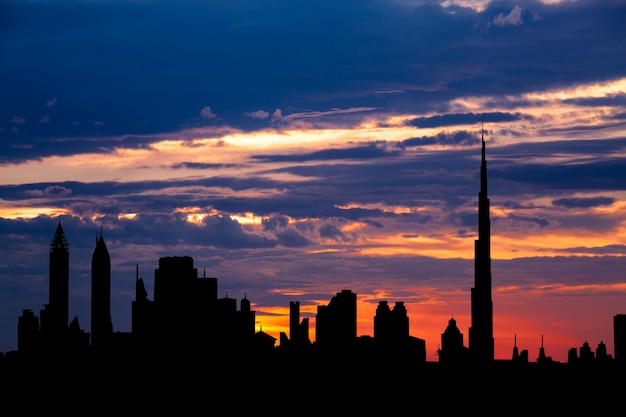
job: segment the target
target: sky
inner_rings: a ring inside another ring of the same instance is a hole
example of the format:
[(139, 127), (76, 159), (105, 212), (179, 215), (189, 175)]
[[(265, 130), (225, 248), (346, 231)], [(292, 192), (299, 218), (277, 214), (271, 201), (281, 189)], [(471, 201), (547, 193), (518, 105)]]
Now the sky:
[(256, 328), (278, 338), (281, 331), (288, 333), (290, 301), (298, 301), (314, 342), (316, 310), (345, 288), (357, 293), (358, 335), (373, 335), (373, 318), (379, 301), (404, 302), (410, 319), (410, 335), (426, 340), (427, 360), (434, 361), (449, 319), (454, 317), (467, 347), (477, 232), (481, 137), (485, 139), (490, 205), (495, 358), (510, 360), (515, 342), (534, 362), (543, 343), (546, 355), (565, 363), (569, 349), (604, 344), (613, 355), (613, 317), (626, 311), (626, 1), (349, 0), (245, 1), (1, 0), (0, 13), (0, 353), (17, 349), (17, 321), (25, 308), (38, 313), (48, 301), (49, 244), (60, 221), (70, 245), (70, 320), (76, 316), (82, 329), (90, 331), (91, 257), (101, 232), (111, 256), (111, 313), (114, 331), (129, 332), (137, 273), (145, 282), (149, 300), (154, 298), (154, 271), (161, 256), (192, 256), (199, 276), (218, 277), (218, 297), (247, 298), (256, 312)]

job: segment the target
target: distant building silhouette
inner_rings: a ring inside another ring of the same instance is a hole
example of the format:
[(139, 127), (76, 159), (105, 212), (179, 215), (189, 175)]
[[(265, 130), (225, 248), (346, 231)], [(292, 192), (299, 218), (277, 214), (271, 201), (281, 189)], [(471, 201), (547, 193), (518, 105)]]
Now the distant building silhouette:
[(480, 174), (480, 191), (478, 195), (478, 238), (475, 242), (475, 284), (471, 291), (471, 326), (469, 330), (469, 347), (473, 361), (480, 363), (488, 363), (493, 362), (495, 353), (493, 330), (493, 315), (491, 263), (490, 246), (490, 224), (489, 203), (487, 183), (487, 166), (484, 136), (480, 138), (482, 146)]
[(613, 319), (614, 337), (614, 359), (621, 364), (626, 364), (626, 314), (616, 314)]
[(387, 301), (380, 301), (374, 319), (374, 339), (380, 342), (387, 343), (405, 339), (409, 337), (409, 320), (406, 309), (403, 302), (396, 302), (393, 310), (390, 309)]
[(309, 319), (306, 317), (300, 321), (300, 302), (296, 301), (290, 301), (289, 334), (289, 342), (293, 345), (297, 347), (310, 345), (311, 343), (309, 336)]
[(240, 301), (240, 307), (237, 311), (237, 299), (227, 297), (217, 298), (217, 278), (204, 276), (200, 278), (190, 256), (174, 256), (159, 258), (159, 267), (155, 270), (154, 301), (149, 300), (143, 281), (136, 272), (136, 298), (132, 306), (133, 322), (133, 340), (140, 346), (148, 346), (153, 353), (191, 353), (209, 350), (214, 352), (218, 350), (234, 354), (262, 347), (267, 349), (267, 342), (273, 345), (272, 336), (255, 335), (255, 320), (256, 312), (252, 310), (250, 301), (245, 297)]
[(69, 286), (69, 244), (59, 220), (54, 236), (50, 244), (49, 263), (49, 301), (40, 312), (41, 324), (41, 336), (48, 349), (62, 348), (65, 344), (65, 339), (68, 326)]
[(68, 354), (85, 351), (89, 346), (89, 334), (80, 329), (77, 316), (68, 325), (69, 299), (69, 244), (60, 221), (59, 221), (50, 245), (49, 258), (49, 301), (40, 312), (40, 318), (38, 318), (31, 309), (24, 309), (22, 314), (18, 319), (18, 341), (17, 352), (25, 356), (40, 355), (51, 356)]
[(544, 345), (544, 336), (542, 333), (541, 338), (541, 343), (538, 356), (536, 360), (538, 364), (545, 364), (552, 363), (552, 357), (546, 355)]
[(39, 323), (39, 319), (32, 310), (24, 309), (22, 314), (18, 319), (18, 333), (17, 348), (19, 353), (31, 355), (37, 353), (41, 346), (41, 335)]
[(100, 236), (96, 238), (96, 246), (92, 255), (91, 270), (91, 346), (97, 348), (110, 346), (113, 330), (110, 308), (111, 266), (110, 254), (102, 235), (101, 229)]
[(345, 289), (333, 296), (328, 305), (321, 305), (317, 307), (316, 328), (316, 343), (321, 346), (328, 347), (344, 347), (352, 345), (356, 341), (357, 335), (357, 295), (350, 290)]
[(154, 301), (148, 299), (148, 295), (143, 278), (139, 278), (139, 268), (137, 264), (136, 268), (135, 299), (131, 304), (131, 331), (137, 343), (141, 344), (141, 348), (147, 348), (150, 344), (155, 342), (154, 337), (155, 337), (158, 323), (155, 319), (156, 315)]
[(426, 363), (426, 343), (424, 339), (414, 337), (409, 334), (409, 319), (404, 302), (400, 301), (395, 302), (393, 309), (389, 308), (388, 301), (384, 300), (379, 302), (374, 319), (374, 341), (377, 354), (382, 356), (378, 359), (384, 363), (399, 362), (412, 365), (418, 364), (419, 365)]
[(586, 366), (597, 365), (603, 365), (613, 360), (613, 355), (608, 354), (605, 342), (600, 341), (594, 353), (589, 342), (585, 340), (578, 350), (574, 347), (569, 349), (568, 354), (568, 363), (570, 364)]
[(464, 338), (454, 318), (449, 318), (448, 325), (445, 330), (441, 335), (441, 346), (437, 351), (439, 362), (446, 365), (455, 365), (466, 364), (470, 361), (469, 349), (464, 346)]
[(525, 349), (520, 352), (517, 345), (517, 337), (518, 336), (514, 335), (514, 344), (512, 358), (511, 357), (512, 362), (517, 363), (521, 363), (525, 364), (528, 363), (528, 350)]

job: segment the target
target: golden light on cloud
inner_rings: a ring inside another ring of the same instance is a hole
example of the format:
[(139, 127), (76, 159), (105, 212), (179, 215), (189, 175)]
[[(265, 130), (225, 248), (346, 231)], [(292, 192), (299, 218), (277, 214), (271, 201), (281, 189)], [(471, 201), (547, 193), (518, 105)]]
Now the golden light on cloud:
[(0, 218), (9, 219), (30, 219), (45, 215), (43, 216), (57, 217), (69, 214), (71, 214), (71, 210), (52, 207), (0, 207)]
[(588, 295), (595, 292), (607, 292), (626, 293), (626, 281), (621, 283), (590, 285), (591, 284), (583, 285), (550, 284), (548, 285), (539, 285), (534, 288), (537, 291), (544, 292), (553, 292), (563, 294), (572, 294), (574, 295), (579, 294)]
[(123, 219), (128, 220), (132, 220), (136, 218), (137, 214), (138, 213), (126, 213), (122, 214), (118, 214), (118, 219), (122, 220)]
[(328, 253), (337, 253), (346, 252), (346, 250), (345, 249), (331, 248), (326, 248), (322, 249), (319, 249), (309, 250), (305, 252), (311, 254)]
[(425, 207), (392, 206), (381, 203), (375, 203), (365, 204), (349, 203), (351, 204), (338, 205), (334, 206), (343, 210), (359, 209), (368, 210), (377, 210), (385, 213), (400, 214), (409, 214), (419, 212), (424, 212), (429, 210), (431, 208)]
[(106, 215), (101, 213), (95, 213), (91, 215), (90, 218), (92, 222), (97, 222), (98, 220), (106, 217)]
[(245, 213), (242, 215), (230, 215), (230, 218), (244, 225), (260, 225), (262, 222), (262, 218), (258, 216), (254, 215), (254, 213), (248, 212), (249, 213)]
[(189, 207), (176, 208), (175, 212), (180, 213), (186, 214), (186, 221), (198, 225), (202, 225), (205, 218), (209, 216), (219, 215), (219, 212), (213, 208)]
[(368, 240), (368, 247), (360, 247), (357, 253), (368, 256), (426, 256), (440, 259), (451, 258), (472, 258), (474, 255), (473, 249), (474, 239), (466, 238), (460, 238), (450, 235), (432, 236), (412, 235), (407, 237), (406, 235), (395, 235), (391, 236), (382, 236)]
[(342, 225), (340, 228), (341, 231), (345, 233), (353, 232), (361, 230), (368, 227), (369, 226), (365, 223), (361, 222), (350, 222), (350, 223)]
[(600, 83), (595, 83), (583, 85), (579, 85), (568, 88), (551, 90), (544, 92), (532, 92), (521, 95), (521, 99), (527, 99), (533, 101), (560, 101), (579, 98), (599, 98), (626, 93), (626, 78)]
[[(614, 127), (615, 121), (612, 116), (620, 111), (618, 107), (603, 106), (586, 106), (579, 100), (609, 97), (626, 93), (626, 78), (606, 82), (576, 85), (568, 88), (563, 88), (546, 91), (538, 91), (517, 95), (511, 95), (504, 97), (506, 104), (503, 109), (532, 117), (532, 121), (523, 118), (518, 121), (509, 121), (502, 123), (489, 121), (486, 127), (495, 134), (496, 143), (520, 140), (518, 134), (523, 134), (526, 138), (536, 141), (558, 140), (562, 141), (583, 138), (597, 138), (597, 133), (592, 129), (588, 129), (589, 126), (608, 126), (601, 136), (606, 139), (623, 136), (625, 132), (624, 127)], [(501, 102), (503, 98), (491, 97), (476, 97), (468, 96), (451, 101), (449, 105), (452, 112), (459, 113), (471, 112), (481, 113), (484, 108), (493, 107), (493, 103)], [(568, 130), (568, 135), (564, 137), (563, 130)], [(587, 128), (578, 129), (579, 125)], [(510, 134), (514, 130), (517, 135)]]
[(205, 219), (208, 215), (204, 213), (197, 213), (193, 214), (188, 214), (186, 218), (186, 222), (193, 223), (198, 225), (202, 225), (203, 223), (204, 217)]
[(280, 288), (276, 289), (270, 290), (271, 293), (283, 295), (288, 296), (296, 297), (304, 295), (305, 293), (303, 290), (290, 288), (291, 289), (281, 289)]
[[(599, 233), (597, 234), (585, 233), (581, 230), (584, 235), (578, 234), (573, 230), (569, 230), (560, 234), (543, 232), (535, 234), (519, 234), (510, 236), (492, 235), (491, 240), (491, 251), (493, 259), (511, 259), (524, 257), (543, 256), (586, 256), (590, 254), (590, 248), (600, 248), (614, 243), (614, 240), (608, 240), (607, 236)], [(621, 254), (615, 254), (614, 255), (621, 256)]]

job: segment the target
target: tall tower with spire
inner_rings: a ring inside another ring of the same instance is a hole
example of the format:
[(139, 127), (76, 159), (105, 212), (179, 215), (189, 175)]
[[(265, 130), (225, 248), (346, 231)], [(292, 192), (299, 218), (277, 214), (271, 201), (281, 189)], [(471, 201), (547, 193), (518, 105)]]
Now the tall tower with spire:
[(92, 256), (91, 291), (91, 347), (98, 347), (106, 346), (110, 340), (113, 332), (110, 310), (110, 293), (111, 277), (110, 256), (107, 247), (103, 238), (101, 229), (99, 237), (96, 237), (96, 246)]
[(477, 363), (489, 363), (494, 362), (493, 315), (491, 261), (490, 248), (490, 230), (489, 201), (487, 187), (487, 166), (484, 136), (484, 130), (481, 135), (482, 151), (480, 173), (480, 190), (478, 196), (478, 238), (475, 242), (475, 279), (474, 286), (471, 290), (471, 326), (469, 330), (469, 349), (473, 360)]
[(60, 221), (50, 244), (49, 261), (49, 302), (41, 313), (41, 326), (45, 335), (55, 338), (64, 336), (68, 328), (69, 294), (69, 245)]

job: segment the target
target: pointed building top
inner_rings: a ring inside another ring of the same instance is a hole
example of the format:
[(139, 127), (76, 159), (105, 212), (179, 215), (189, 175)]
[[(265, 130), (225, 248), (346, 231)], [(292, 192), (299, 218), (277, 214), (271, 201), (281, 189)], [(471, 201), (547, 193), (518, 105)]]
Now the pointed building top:
[(69, 250), (69, 244), (64, 233), (62, 226), (60, 221), (59, 221), (54, 235), (50, 245), (51, 252), (53, 250)]

